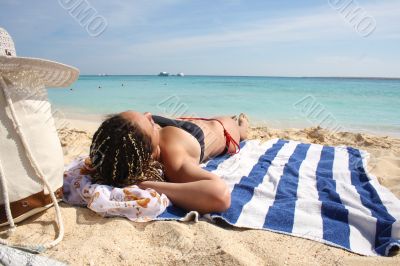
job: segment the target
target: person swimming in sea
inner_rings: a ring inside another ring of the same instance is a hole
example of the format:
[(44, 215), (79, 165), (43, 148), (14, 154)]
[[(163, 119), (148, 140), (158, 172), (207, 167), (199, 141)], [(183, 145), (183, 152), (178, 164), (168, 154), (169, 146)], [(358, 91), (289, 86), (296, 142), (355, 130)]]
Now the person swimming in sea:
[(126, 111), (109, 117), (103, 122), (94, 135), (90, 149), (89, 164), (93, 181), (97, 183), (120, 187), (136, 185), (143, 189), (150, 188), (164, 194), (176, 205), (187, 210), (193, 210), (204, 213), (223, 211), (230, 207), (230, 192), (225, 182), (216, 175), (201, 168), (200, 163), (222, 154), (236, 154), (240, 149), (239, 142), (247, 138), (249, 122), (245, 114), (241, 114), (237, 120), (233, 117), (223, 116), (208, 119), (200, 118), (185, 118), (171, 119), (146, 113), (141, 113), (133, 111)]

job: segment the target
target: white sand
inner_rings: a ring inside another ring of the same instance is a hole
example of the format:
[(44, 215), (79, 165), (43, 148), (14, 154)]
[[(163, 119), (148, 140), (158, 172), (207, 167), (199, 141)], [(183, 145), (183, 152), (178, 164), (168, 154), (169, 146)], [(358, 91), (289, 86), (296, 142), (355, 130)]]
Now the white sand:
[[(317, 242), (266, 231), (239, 229), (224, 225), (217, 225), (206, 222), (193, 223), (165, 222), (134, 223), (122, 218), (102, 218), (86, 208), (78, 208), (61, 204), (65, 223), (65, 237), (63, 242), (55, 248), (46, 252), (44, 255), (76, 265), (112, 265), (116, 264), (127, 265), (183, 265), (187, 264), (202, 265), (317, 265), (325, 264), (346, 265), (400, 265), (400, 254), (389, 258), (379, 257), (363, 257), (340, 249), (327, 246)], [(400, 198), (400, 139), (351, 133), (332, 133), (318, 128), (278, 130), (264, 128), (252, 128), (251, 137), (266, 140), (277, 137), (331, 145), (349, 145), (369, 151), (371, 155), (370, 169), (381, 182)], [(64, 129), (59, 131), (64, 150), (66, 163), (79, 154), (87, 154), (90, 143), (90, 137), (100, 122), (71, 120), (69, 125), (79, 129)], [(44, 241), (53, 238), (55, 225), (51, 221), (54, 213), (52, 209), (28, 220), (20, 225), (16, 234), (11, 240)]]

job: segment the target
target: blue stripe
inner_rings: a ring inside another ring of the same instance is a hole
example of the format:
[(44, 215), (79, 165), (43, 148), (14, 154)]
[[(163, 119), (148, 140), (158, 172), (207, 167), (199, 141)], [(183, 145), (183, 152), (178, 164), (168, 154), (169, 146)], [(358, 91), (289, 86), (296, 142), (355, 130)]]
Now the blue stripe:
[(297, 192), (299, 176), (299, 169), (306, 156), (307, 152), (310, 147), (310, 144), (298, 144), (295, 150), (284, 167), (283, 174), (279, 181), (273, 205), (269, 209), (265, 219), (264, 226), (262, 227), (285, 232), (292, 232), (294, 221), (295, 207), (297, 199)]
[(239, 183), (235, 184), (231, 196), (231, 205), (229, 209), (223, 213), (219, 213), (211, 214), (214, 216), (222, 216), (231, 223), (234, 224), (236, 223), (240, 215), (245, 204), (249, 202), (253, 196), (255, 188), (262, 182), (272, 162), (275, 158), (278, 153), (282, 148), (288, 141), (279, 140), (259, 158), (258, 162), (254, 166), (250, 172), (248, 176), (243, 176)]
[[(227, 159), (231, 157), (231, 155), (227, 154), (224, 155), (216, 157), (208, 162), (207, 164), (203, 169), (211, 172), (212, 171), (216, 170), (220, 164), (227, 160)], [(242, 141), (240, 144), (240, 149), (241, 149), (246, 145), (246, 141)]]
[(349, 156), (349, 169), (351, 173), (351, 182), (356, 188), (360, 196), (362, 204), (371, 211), (373, 217), (377, 218), (375, 241), (375, 250), (378, 254), (385, 255), (386, 248), (389, 244), (398, 242), (391, 236), (392, 229), (392, 225), (395, 221), (395, 218), (389, 214), (386, 208), (383, 204), (377, 192), (370, 182), (363, 165), (362, 158), (359, 150), (349, 147), (347, 149)]
[(160, 220), (169, 220), (169, 219), (173, 220), (177, 220), (183, 218), (187, 213), (188, 212), (183, 209), (174, 205), (169, 205), (166, 210), (155, 219)]
[(335, 148), (324, 146), (322, 150), (320, 160), (317, 167), (316, 176), (319, 199), (322, 203), (321, 212), (323, 223), (323, 239), (344, 247), (350, 250), (350, 227), (348, 223), (348, 211), (343, 204), (336, 190), (336, 182), (333, 178), (333, 165), (335, 153)]

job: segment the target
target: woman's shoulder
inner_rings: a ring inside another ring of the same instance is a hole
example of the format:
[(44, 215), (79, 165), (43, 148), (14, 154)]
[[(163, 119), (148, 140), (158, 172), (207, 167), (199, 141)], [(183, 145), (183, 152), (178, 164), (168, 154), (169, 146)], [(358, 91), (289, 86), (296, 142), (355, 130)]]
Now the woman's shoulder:
[(160, 147), (163, 165), (168, 165), (175, 166), (184, 160), (188, 159), (192, 159), (198, 162), (201, 151), (200, 146), (196, 140), (188, 133), (178, 128), (169, 127), (167, 128), (163, 128), (160, 137)]

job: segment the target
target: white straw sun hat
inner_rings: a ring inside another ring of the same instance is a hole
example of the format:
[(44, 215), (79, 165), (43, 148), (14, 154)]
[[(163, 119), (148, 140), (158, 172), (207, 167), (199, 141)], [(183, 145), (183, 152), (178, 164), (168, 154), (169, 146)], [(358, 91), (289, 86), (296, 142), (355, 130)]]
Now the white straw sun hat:
[(13, 40), (6, 30), (0, 27), (0, 71), (2, 75), (15, 80), (24, 78), (19, 75), (15, 75), (17, 71), (19, 73), (26, 71), (31, 72), (36, 78), (40, 80), (44, 87), (66, 87), (73, 83), (79, 77), (79, 69), (59, 63), (42, 59), (22, 57), (17, 57)]
[[(15, 224), (29, 217), (54, 205), (56, 214), (56, 219), (59, 230), (56, 239), (45, 244), (33, 246), (22, 243), (18, 246), (28, 247), (37, 251), (42, 251), (47, 248), (51, 248), (60, 242), (63, 238), (64, 230), (60, 209), (58, 203), (62, 196), (62, 192), (64, 165), (63, 153), (52, 112), (50, 102), (48, 101), (46, 87), (65, 87), (70, 85), (79, 77), (79, 70), (70, 66), (42, 59), (17, 57), (13, 40), (4, 28), (0, 28), (0, 226), (9, 225), (9, 235), (15, 230)], [(1, 237), (0, 244), (12, 245)]]

